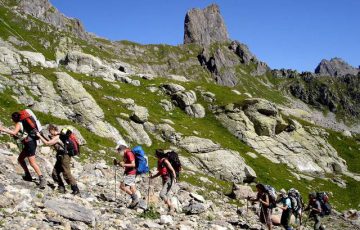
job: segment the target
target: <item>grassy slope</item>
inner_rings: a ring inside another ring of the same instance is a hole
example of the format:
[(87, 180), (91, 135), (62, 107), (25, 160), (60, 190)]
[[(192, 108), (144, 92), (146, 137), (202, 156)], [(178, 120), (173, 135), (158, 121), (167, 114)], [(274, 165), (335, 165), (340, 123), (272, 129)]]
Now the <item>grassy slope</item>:
[[(157, 104), (164, 96), (151, 93), (146, 90), (146, 86), (153, 84), (157, 86), (164, 82), (169, 82), (169, 80), (159, 78), (152, 81), (141, 80), (142, 86), (136, 87), (128, 84), (118, 83), (120, 91), (109, 83), (98, 78), (91, 78), (83, 75), (71, 73), (72, 76), (79, 80), (90, 80), (95, 81), (102, 85), (104, 89), (98, 90), (87, 85), (83, 85), (103, 109), (107, 120), (125, 135), (124, 130), (120, 127), (115, 118), (121, 113), (131, 113), (120, 104), (103, 99), (104, 95), (127, 98), (133, 98), (138, 105), (142, 105), (148, 108), (151, 122), (158, 123), (164, 118), (173, 120), (176, 124), (174, 128), (185, 135), (193, 135), (192, 131), (196, 130), (200, 137), (209, 138), (221, 144), (223, 147), (239, 151), (249, 165), (257, 171), (259, 181), (274, 185), (277, 189), (295, 187), (304, 193), (312, 189), (332, 191), (336, 197), (333, 202), (337, 208), (342, 209), (356, 207), (360, 203), (358, 197), (353, 195), (352, 191), (359, 191), (359, 183), (350, 178), (343, 177), (348, 183), (348, 189), (343, 189), (330, 182), (320, 179), (310, 182), (304, 180), (299, 181), (290, 174), (286, 166), (273, 163), (259, 155), (258, 159), (253, 159), (244, 153), (252, 150), (233, 136), (207, 111), (207, 117), (203, 119), (191, 118), (178, 108), (171, 113), (166, 112)], [(51, 36), (67, 35), (60, 32), (50, 34), (39, 30), (44, 24), (37, 20), (33, 20), (36, 26), (30, 31), (25, 30), (26, 21), (15, 16), (5, 9), (0, 7), (0, 17), (5, 20), (11, 26), (12, 30), (1, 25), (0, 30), (0, 36), (5, 39), (9, 36), (14, 34), (14, 30), (40, 52), (42, 52), (49, 59), (54, 59), (54, 48), (46, 49), (38, 42), (38, 37), (43, 37), (57, 45), (56, 38)], [(263, 82), (277, 84), (276, 80), (268, 76), (257, 78), (249, 76), (250, 67), (240, 66), (239, 75), (241, 79), (236, 89), (243, 93), (247, 92), (257, 97), (262, 97), (278, 103), (285, 103), (286, 100), (279, 91), (264, 86)], [(83, 156), (92, 159), (98, 159), (104, 157), (96, 153), (99, 149), (107, 149), (107, 160), (114, 153), (110, 150), (113, 146), (112, 141), (96, 136), (80, 126), (69, 121), (56, 118), (47, 114), (37, 113), (43, 123), (71, 124), (78, 128), (87, 141), (89, 148), (93, 150), (86, 152)], [(224, 105), (231, 103), (239, 103), (245, 98), (244, 94), (238, 96), (232, 92), (230, 88), (207, 83), (202, 68), (193, 68), (194, 75), (204, 76), (197, 82), (182, 83), (188, 89), (195, 89), (198, 85), (205, 91), (210, 91), (216, 94), (217, 104)], [(356, 173), (359, 169), (358, 143), (351, 139), (345, 138), (339, 139), (339, 134), (332, 131), (329, 140), (332, 145), (338, 150), (340, 155), (349, 162), (349, 169)], [(148, 49), (145, 59), (155, 57), (157, 64), (164, 60), (166, 56), (173, 52), (182, 52), (183, 62), (192, 56), (191, 51), (198, 49), (190, 46), (189, 50), (177, 47), (149, 45), (144, 47)], [(8, 118), (11, 112), (24, 107), (16, 104), (8, 91), (0, 95), (1, 113), (0, 119), (8, 124)], [(221, 189), (227, 193), (230, 188), (230, 183), (210, 178), (217, 186), (202, 183), (197, 179), (198, 175), (187, 174), (183, 179), (210, 189)], [(79, 43), (85, 52), (108, 59), (113, 58), (112, 54), (74, 38), (75, 42)], [(145, 149), (150, 155), (150, 162), (153, 167), (156, 160), (151, 156), (155, 148), (167, 148), (170, 144), (154, 141), (153, 146)], [(55, 82), (54, 70), (44, 70), (35, 67), (33, 71), (40, 73), (49, 79)], [(122, 42), (128, 45), (138, 46), (138, 44)], [(197, 92), (200, 102), (205, 105), (203, 101)], [(32, 49), (29, 47), (21, 47), (21, 49)]]

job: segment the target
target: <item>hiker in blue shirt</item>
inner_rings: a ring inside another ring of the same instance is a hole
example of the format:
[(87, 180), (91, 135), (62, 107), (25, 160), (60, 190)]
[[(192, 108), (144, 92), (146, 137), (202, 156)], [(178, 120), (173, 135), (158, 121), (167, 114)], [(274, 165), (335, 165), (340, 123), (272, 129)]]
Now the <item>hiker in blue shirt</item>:
[(278, 206), (279, 208), (283, 210), (281, 217), (281, 224), (284, 228), (286, 230), (292, 230), (292, 228), (290, 225), (290, 220), (292, 213), (291, 201), (286, 192), (285, 189), (281, 189), (279, 194), (280, 198), (277, 203), (281, 203), (281, 206)]

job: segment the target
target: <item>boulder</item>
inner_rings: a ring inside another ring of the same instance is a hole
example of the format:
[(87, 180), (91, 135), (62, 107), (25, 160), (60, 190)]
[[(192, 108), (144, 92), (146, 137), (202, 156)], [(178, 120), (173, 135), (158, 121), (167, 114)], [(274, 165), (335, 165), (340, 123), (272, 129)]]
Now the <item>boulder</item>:
[(178, 92), (186, 91), (184, 90), (186, 89), (182, 86), (177, 84), (171, 83), (167, 83), (160, 86), (163, 88), (167, 94), (172, 95)]
[(232, 196), (236, 199), (246, 199), (250, 197), (254, 198), (256, 197), (256, 193), (254, 192), (253, 191), (251, 187), (247, 185), (243, 185), (237, 184), (234, 183), (232, 189)]
[(42, 53), (33, 52), (29, 51), (19, 51), (19, 53), (27, 59), (32, 66), (39, 66), (47, 68), (57, 68), (57, 64), (55, 62), (47, 61)]
[(221, 148), (219, 144), (217, 144), (212, 141), (208, 139), (198, 137), (194, 136), (189, 136), (184, 138), (177, 144), (182, 148), (184, 149), (188, 152), (193, 153), (203, 153), (215, 151), (220, 149)]
[(160, 106), (166, 111), (170, 111), (174, 110), (174, 108), (173, 104), (169, 101), (165, 99), (162, 99), (160, 102)]
[(173, 94), (172, 98), (177, 104), (181, 109), (184, 109), (189, 106), (193, 104), (197, 101), (196, 93), (193, 91), (180, 91), (182, 92), (178, 92), (174, 94)]
[(187, 206), (184, 207), (183, 210), (187, 215), (197, 215), (202, 213), (206, 211), (207, 209), (207, 208), (204, 204), (195, 202), (194, 202), (192, 203), (191, 203)]
[(132, 121), (128, 121), (118, 118), (117, 119), (117, 120), (124, 129), (125, 129), (129, 136), (131, 141), (138, 144), (143, 144), (147, 146), (151, 146), (152, 144), (152, 142), (149, 136), (144, 129), (144, 127), (143, 125)]
[(200, 104), (192, 104), (192, 105), (185, 107), (185, 112), (189, 115), (196, 118), (201, 118), (205, 117), (206, 113), (205, 112), (205, 108)]
[(203, 170), (220, 179), (240, 183), (247, 182), (251, 182), (255, 180), (256, 174), (254, 170), (250, 167), (246, 165), (244, 160), (238, 152), (229, 150), (220, 149), (215, 151), (202, 153), (196, 153), (195, 157), (200, 160), (197, 162)]
[(44, 205), (45, 207), (54, 211), (60, 215), (66, 218), (71, 220), (84, 222), (88, 224), (95, 224), (96, 216), (94, 212), (90, 209), (83, 206), (67, 200), (61, 199), (50, 199), (52, 200), (47, 200)]
[(141, 124), (146, 122), (148, 119), (149, 114), (148, 113), (148, 109), (146, 107), (138, 106), (137, 105), (132, 108), (133, 112), (129, 119), (131, 119), (136, 122)]
[(220, 13), (219, 7), (215, 3), (203, 9), (192, 9), (188, 11), (185, 18), (184, 44), (194, 43), (207, 46), (215, 42), (225, 42), (229, 40), (228, 33), (223, 19)]
[(25, 73), (29, 72), (29, 69), (21, 64), (22, 60), (19, 54), (4, 46), (0, 46), (0, 74), (10, 75), (13, 73)]

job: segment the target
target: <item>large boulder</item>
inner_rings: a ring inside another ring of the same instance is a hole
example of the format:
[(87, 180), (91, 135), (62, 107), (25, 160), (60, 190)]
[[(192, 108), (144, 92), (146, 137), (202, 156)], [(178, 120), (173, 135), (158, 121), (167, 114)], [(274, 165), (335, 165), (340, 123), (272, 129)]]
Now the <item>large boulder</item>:
[(285, 122), (281, 117), (279, 113), (276, 105), (264, 99), (256, 98), (244, 99), (243, 110), (244, 112), (251, 121), (253, 122), (256, 133), (261, 136), (272, 136), (283, 131), (288, 126)]
[(57, 82), (57, 86), (63, 100), (64, 104), (68, 106), (74, 113), (74, 117), (72, 117), (73, 120), (82, 123), (86, 128), (100, 136), (110, 138), (116, 140), (121, 140), (122, 138), (118, 131), (112, 126), (108, 123), (104, 121), (104, 113), (94, 99), (84, 88), (81, 83), (73, 78), (69, 74), (62, 72), (56, 72)]
[(183, 138), (178, 145), (182, 148), (191, 153), (201, 153), (215, 151), (220, 149), (221, 147), (220, 145), (208, 139), (198, 137), (194, 136), (190, 136)]
[(66, 218), (71, 220), (84, 222), (88, 224), (92, 224), (94, 225), (96, 220), (96, 216), (94, 212), (90, 209), (76, 203), (67, 200), (61, 199), (50, 199), (52, 200), (47, 200), (44, 205), (45, 207), (54, 211), (60, 215)]
[(173, 83), (167, 83), (160, 86), (163, 88), (167, 94), (171, 95), (176, 93), (179, 92), (185, 91), (185, 88), (183, 86)]
[(330, 61), (328, 60), (323, 59), (315, 69), (315, 73), (316, 73), (322, 76), (328, 76), (339, 77), (344, 76), (348, 74), (352, 75), (356, 75), (360, 72), (360, 68), (355, 68), (350, 65), (346, 62), (340, 58), (332, 58)]
[(189, 106), (188, 105), (185, 109), (185, 112), (189, 115), (196, 118), (201, 118), (205, 117), (206, 114), (205, 109), (202, 105), (197, 103), (198, 104), (193, 104)]
[(203, 170), (220, 179), (230, 181), (237, 183), (249, 182), (253, 182), (256, 178), (256, 174), (254, 170), (250, 167), (246, 165), (244, 159), (241, 157), (239, 152), (224, 149), (220, 149), (215, 151), (203, 153), (198, 153), (194, 155), (199, 161), (199, 167), (203, 168)]
[(184, 44), (195, 43), (201, 45), (209, 45), (215, 42), (225, 42), (229, 40), (229, 36), (223, 19), (220, 13), (219, 7), (215, 3), (203, 9), (192, 9), (188, 11), (185, 18)]
[(181, 91), (174, 94), (173, 94), (172, 98), (177, 104), (181, 109), (184, 109), (189, 106), (194, 104), (197, 100), (196, 94), (195, 92), (191, 90), (192, 91)]
[(127, 121), (119, 118), (117, 119), (121, 126), (125, 129), (129, 136), (131, 141), (138, 144), (143, 144), (147, 146), (151, 146), (152, 144), (152, 142), (149, 136), (144, 129), (144, 126), (135, 122), (131, 121)]
[(138, 123), (144, 123), (148, 120), (149, 112), (148, 114), (148, 109), (145, 107), (135, 105), (131, 110), (133, 110), (133, 112), (131, 116), (130, 117), (132, 120)]

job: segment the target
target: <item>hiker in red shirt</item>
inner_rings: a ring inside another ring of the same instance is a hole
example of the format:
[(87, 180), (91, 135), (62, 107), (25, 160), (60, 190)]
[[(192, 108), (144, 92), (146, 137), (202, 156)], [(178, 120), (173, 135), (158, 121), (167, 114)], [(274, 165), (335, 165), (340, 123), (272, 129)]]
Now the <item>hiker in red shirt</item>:
[(151, 179), (161, 176), (163, 186), (160, 192), (160, 197), (167, 205), (169, 209), (169, 214), (173, 214), (175, 210), (171, 202), (171, 199), (169, 194), (173, 184), (176, 182), (176, 173), (174, 169), (169, 161), (166, 157), (167, 156), (165, 152), (161, 149), (157, 149), (155, 154), (158, 159), (158, 170), (157, 174), (153, 175), (150, 176)]
[(120, 189), (130, 195), (132, 199), (132, 201), (129, 207), (133, 208), (138, 204), (139, 200), (139, 199), (136, 193), (136, 173), (135, 156), (124, 141), (118, 141), (117, 144), (116, 149), (120, 154), (123, 158), (123, 161), (119, 162), (115, 159), (114, 160), (114, 164), (118, 164), (125, 169), (124, 171), (124, 175), (123, 180), (120, 185)]

